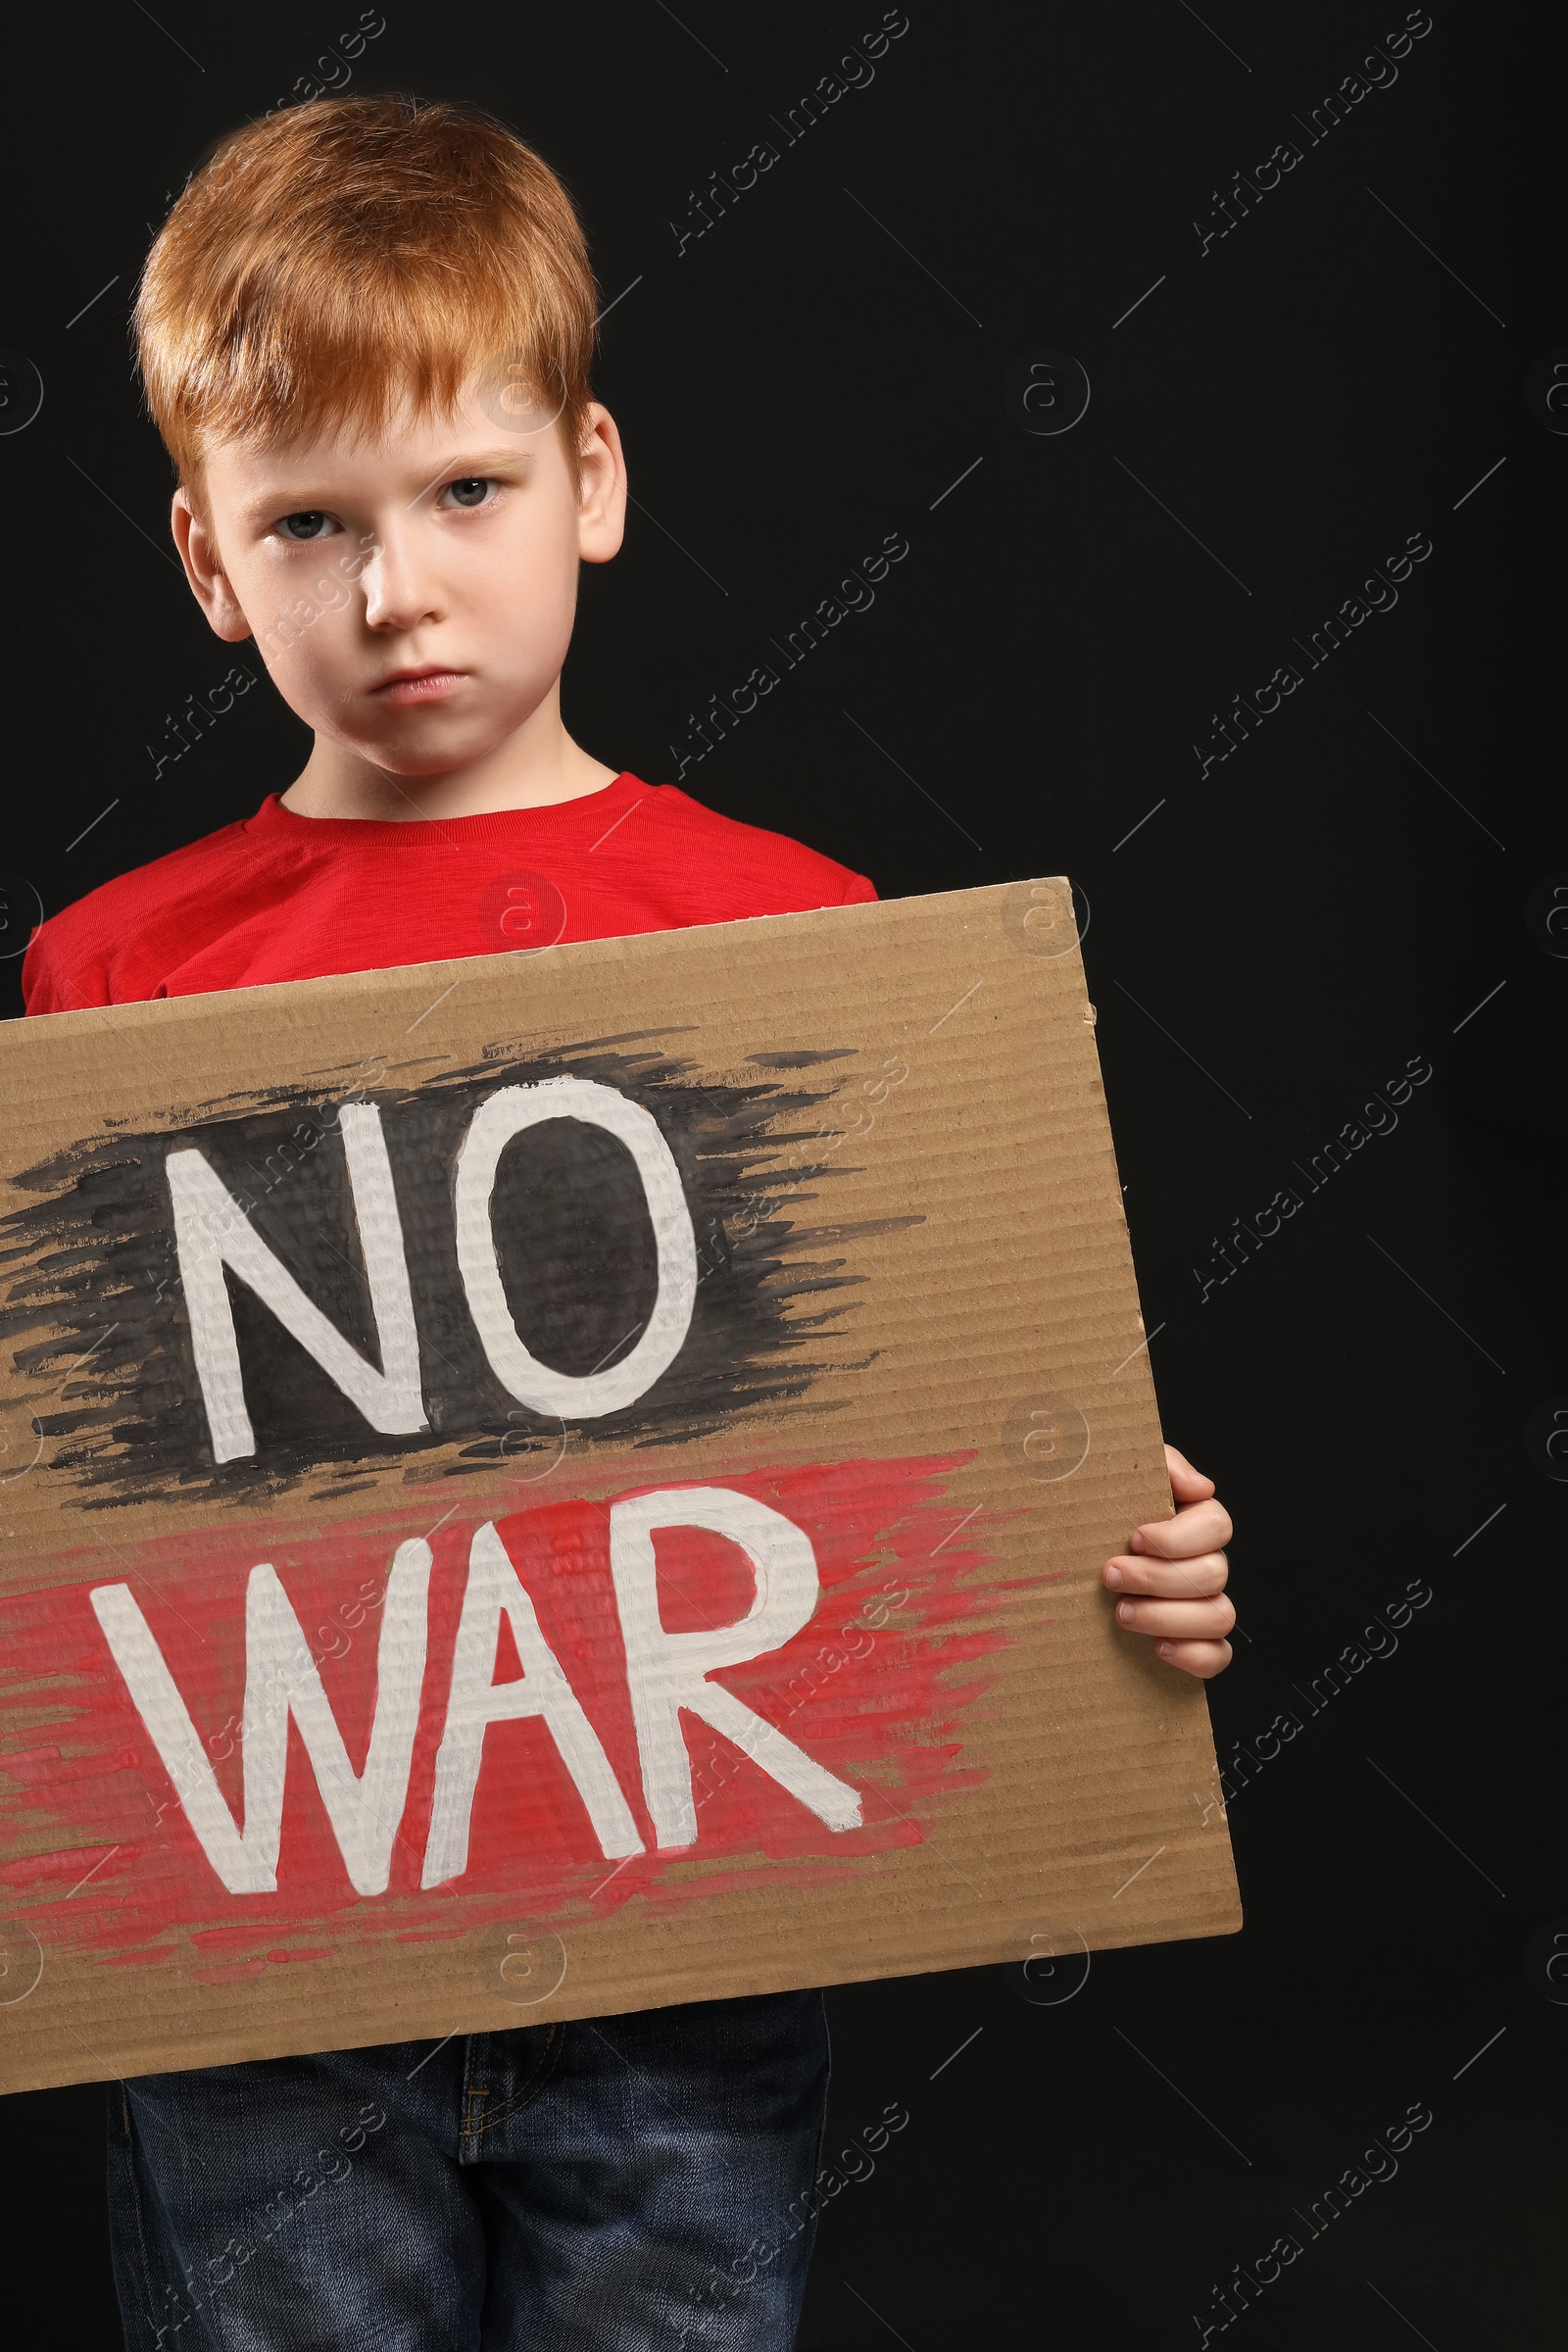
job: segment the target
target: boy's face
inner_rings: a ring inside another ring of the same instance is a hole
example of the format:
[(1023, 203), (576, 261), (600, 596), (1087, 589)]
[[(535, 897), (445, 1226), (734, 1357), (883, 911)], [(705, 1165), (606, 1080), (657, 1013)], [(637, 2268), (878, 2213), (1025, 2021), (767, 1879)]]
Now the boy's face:
[(439, 775), (485, 759), (552, 697), (570, 642), (579, 561), (608, 561), (621, 544), (626, 482), (616, 427), (602, 407), (590, 409), (578, 489), (557, 424), (519, 431), (506, 397), (473, 385), (446, 416), (406, 419), (372, 441), (329, 429), (310, 440), (260, 448), (232, 442), (212, 450), (205, 468), (205, 520), (182, 488), (174, 497), (173, 527), (191, 584), (217, 632), (233, 642), (252, 634), (285, 701), (312, 729), (393, 775)]

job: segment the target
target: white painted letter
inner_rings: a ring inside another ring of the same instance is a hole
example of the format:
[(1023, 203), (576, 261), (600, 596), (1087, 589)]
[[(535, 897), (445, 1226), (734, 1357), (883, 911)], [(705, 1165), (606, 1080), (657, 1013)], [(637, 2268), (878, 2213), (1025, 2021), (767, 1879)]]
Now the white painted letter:
[[(486, 1730), (491, 1721), (542, 1716), (582, 1800), (605, 1855), (622, 1857), (645, 1850), (628, 1805), (603, 1746), (539, 1626), (533, 1605), (492, 1522), (484, 1524), (472, 1537), (467, 1583), (456, 1643), (447, 1719), (436, 1762), (431, 1821), (420, 1883), (426, 1888), (462, 1875), (467, 1865), (470, 1819)], [(498, 1685), (493, 1680), (499, 1621), (506, 1614), (523, 1669), (522, 1677)]]
[(297, 1723), (351, 1884), (361, 1895), (381, 1893), (389, 1883), (391, 1848), (405, 1805), (424, 1674), (430, 1548), (421, 1539), (400, 1544), (389, 1575), (378, 1644), (376, 1697), (364, 1772), (356, 1777), (305, 1635), (272, 1566), (260, 1563), (251, 1570), (246, 1603), (246, 1679), (242, 1720), (244, 1829), (237, 1828), (180, 1692), (127, 1584), (93, 1588), (89, 1598), (118, 1665), (208, 1860), (230, 1893), (275, 1891), (290, 1717)]
[[(458, 1157), (455, 1190), (457, 1255), (472, 1317), (491, 1368), (510, 1393), (534, 1412), (572, 1419), (600, 1417), (629, 1406), (647, 1391), (676, 1357), (690, 1325), (697, 1289), (696, 1244), (678, 1168), (653, 1115), (611, 1087), (569, 1076), (497, 1090), (476, 1110)], [(658, 1287), (654, 1308), (637, 1344), (625, 1357), (605, 1371), (574, 1377), (543, 1365), (523, 1345), (509, 1308), (495, 1245), (490, 1202), (502, 1151), (512, 1139), (534, 1125), (570, 1117), (601, 1127), (626, 1147), (642, 1182), (658, 1252)]]
[(255, 1453), (255, 1437), (246, 1407), (236, 1333), (223, 1271), (225, 1263), (251, 1288), (375, 1429), (388, 1434), (411, 1433), (426, 1427), (420, 1388), (418, 1351), (401, 1226), (379, 1113), (373, 1105), (348, 1104), (339, 1117), (383, 1369), (376, 1370), (349, 1345), (262, 1240), (202, 1152), (192, 1148), (173, 1151), (166, 1158), (179, 1265), (215, 1458), (220, 1462)]
[[(614, 1503), (611, 1510), (611, 1557), (625, 1645), (630, 1695), (640, 1748), (645, 1795), (660, 1846), (689, 1845), (698, 1838), (690, 1761), (678, 1717), (684, 1707), (720, 1732), (835, 1832), (858, 1827), (861, 1818), (859, 1792), (828, 1771), (727, 1690), (706, 1679), (712, 1672), (781, 1647), (811, 1619), (820, 1592), (814, 1555), (807, 1534), (779, 1512), (736, 1490), (701, 1487), (661, 1491)], [(654, 1530), (689, 1525), (713, 1531), (736, 1543), (752, 1561), (757, 1587), (747, 1616), (730, 1626), (676, 1634), (666, 1632), (660, 1618)]]

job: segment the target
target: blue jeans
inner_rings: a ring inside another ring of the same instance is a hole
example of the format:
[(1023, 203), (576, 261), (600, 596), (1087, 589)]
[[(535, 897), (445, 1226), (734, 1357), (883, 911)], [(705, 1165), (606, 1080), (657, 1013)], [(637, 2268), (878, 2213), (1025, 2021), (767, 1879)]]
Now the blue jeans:
[(802, 1992), (671, 2007), (643, 2013), (137, 2079), (111, 2086), (110, 2212), (116, 2278), (129, 2352), (790, 2352), (811, 2245), (828, 2058), (821, 1995)]

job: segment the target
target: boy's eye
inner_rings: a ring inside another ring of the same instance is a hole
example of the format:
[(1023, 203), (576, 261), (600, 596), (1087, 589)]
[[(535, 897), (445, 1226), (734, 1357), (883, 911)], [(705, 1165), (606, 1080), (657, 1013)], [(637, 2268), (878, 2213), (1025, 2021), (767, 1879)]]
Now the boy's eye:
[(282, 537), (298, 541), (312, 541), (326, 535), (336, 527), (329, 516), (321, 511), (300, 511), (281, 518), (276, 527)]
[(460, 509), (473, 509), (483, 505), (496, 485), (490, 477), (462, 477), (448, 484), (438, 503), (447, 503)]

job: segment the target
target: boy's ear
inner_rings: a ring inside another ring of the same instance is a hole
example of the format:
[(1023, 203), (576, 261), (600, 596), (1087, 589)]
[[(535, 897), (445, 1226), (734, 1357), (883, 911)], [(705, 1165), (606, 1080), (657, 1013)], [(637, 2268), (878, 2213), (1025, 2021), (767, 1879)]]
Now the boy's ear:
[(209, 526), (195, 506), (183, 483), (174, 493), (172, 508), (172, 530), (190, 587), (215, 632), (227, 642), (239, 642), (253, 634), (226, 574)]
[(619, 551), (623, 537), (627, 490), (626, 468), (618, 429), (603, 405), (590, 403), (580, 454), (579, 553), (581, 560), (595, 564), (609, 561)]

